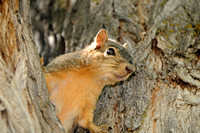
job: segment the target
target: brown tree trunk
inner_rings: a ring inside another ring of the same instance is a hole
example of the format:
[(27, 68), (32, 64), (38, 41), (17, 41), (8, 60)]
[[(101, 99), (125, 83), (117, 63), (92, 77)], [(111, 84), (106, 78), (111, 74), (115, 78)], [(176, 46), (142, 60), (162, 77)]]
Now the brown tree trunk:
[[(36, 1), (32, 8), (34, 16), (32, 20), (34, 28), (34, 35), (39, 34), (44, 37), (42, 40), (35, 38), (41, 42), (46, 42), (40, 44), (44, 50), (41, 50), (42, 55), (46, 58), (46, 62), (56, 56), (54, 52), (63, 53), (58, 48), (64, 45), (66, 52), (74, 51), (82, 48), (90, 44), (94, 36), (99, 29), (103, 28), (107, 29), (111, 37), (123, 43), (128, 43), (128, 47), (134, 58), (134, 60), (137, 65), (137, 70), (136, 74), (124, 82), (111, 87), (106, 87), (99, 99), (95, 116), (95, 120), (96, 124), (107, 124), (111, 126), (113, 133), (136, 132), (146, 132), (161, 133), (165, 132), (182, 133), (192, 133), (200, 131), (200, 62), (200, 2), (197, 0), (160, 0), (156, 1), (144, 0), (76, 0), (57, 1), (49, 0), (45, 2)], [(50, 48), (48, 38), (53, 36), (55, 40), (62, 40), (58, 38), (64, 38), (64, 42), (55, 41), (52, 54), (47, 55), (45, 49)], [(38, 28), (38, 22), (40, 26), (46, 28)]]
[[(44, 57), (46, 63), (56, 56), (63, 53), (63, 48), (67, 52), (78, 50), (90, 44), (97, 31), (102, 28), (106, 28), (109, 33), (110, 37), (124, 43), (128, 43), (128, 47), (134, 58), (137, 68), (136, 74), (127, 80), (116, 85), (106, 87), (99, 99), (94, 119), (97, 124), (106, 124), (112, 127), (112, 133), (140, 132), (166, 133), (170, 132), (175, 133), (196, 133), (200, 131), (200, 34), (200, 2), (197, 0), (160, 0), (156, 1), (144, 0), (73, 0), (49, 0), (39, 1), (31, 1), (32, 11), (32, 21), (35, 41), (38, 46), (38, 50)], [(26, 0), (18, 2), (14, 1), (1, 1), (0, 4), (0, 92), (0, 128), (4, 132), (61, 132), (60, 125), (52, 110), (52, 106), (49, 102), (44, 79), (41, 69), (38, 56), (31, 35), (29, 23), (29, 5)], [(78, 128), (77, 132), (81, 132)]]
[(29, 12), (30, 8), (28, 0), (14, 1), (16, 0), (1, 0), (0, 3), (0, 133), (24, 133), (57, 132), (63, 132), (57, 118), (53, 112), (53, 108), (49, 101), (44, 78), (36, 49), (36, 47), (32, 38), (32, 34), (29, 20), (30, 18)]
[[(128, 47), (134, 58), (134, 60), (137, 65), (137, 73), (126, 81), (113, 86), (106, 87), (99, 99), (95, 116), (95, 120), (96, 124), (107, 124), (111, 126), (113, 133), (138, 132), (169, 133), (167, 132), (180, 133), (196, 133), (200, 131), (200, 46), (200, 2), (197, 0), (159, 0), (157, 1), (143, 0), (76, 0), (72, 1), (68, 0), (64, 1), (58, 0), (59, 1), (48, 0), (48, 2), (43, 2), (37, 1), (33, 8), (33, 12), (40, 11), (33, 18), (34, 34), (38, 33), (45, 38), (49, 38), (50, 36), (54, 35), (54, 38), (64, 38), (65, 45), (65, 51), (69, 52), (77, 50), (90, 44), (94, 36), (99, 29), (103, 28), (107, 29), (111, 37), (123, 43), (128, 43)], [(57, 46), (63, 46), (64, 44), (55, 40), (53, 53), (47, 56), (47, 51), (43, 50), (42, 54), (46, 57), (46, 61), (51, 60), (51, 57), (55, 57), (55, 53)], [(50, 42), (47, 39), (46, 43), (39, 44), (45, 49)], [(45, 29), (41, 28), (37, 30), (38, 22), (44, 27), (49, 27)], [(45, 5), (49, 8), (38, 8), (38, 4)]]

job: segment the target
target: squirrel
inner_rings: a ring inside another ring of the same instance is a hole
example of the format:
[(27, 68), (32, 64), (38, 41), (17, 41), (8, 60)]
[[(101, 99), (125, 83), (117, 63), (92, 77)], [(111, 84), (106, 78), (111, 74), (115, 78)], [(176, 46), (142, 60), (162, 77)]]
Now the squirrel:
[(99, 126), (95, 125), (93, 122), (94, 111), (96, 107), (96, 103), (100, 94), (105, 85), (112, 85), (119, 81), (125, 80), (135, 71), (135, 67), (132, 61), (132, 57), (128, 52), (126, 43), (123, 45), (116, 41), (109, 38), (106, 29), (101, 29), (97, 34), (93, 42), (88, 46), (82, 50), (62, 55), (54, 59), (45, 67), (44, 74), (47, 85), (48, 91), (50, 95), (50, 100), (56, 107), (56, 112), (61, 122), (63, 127), (67, 133), (71, 133), (77, 125), (89, 130), (92, 133), (107, 133), (107, 131)]

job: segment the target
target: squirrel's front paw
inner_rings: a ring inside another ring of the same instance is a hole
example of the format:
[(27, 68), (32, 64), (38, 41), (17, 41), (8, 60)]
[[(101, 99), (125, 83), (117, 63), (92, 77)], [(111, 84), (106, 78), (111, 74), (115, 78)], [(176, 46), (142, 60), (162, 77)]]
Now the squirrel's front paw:
[(101, 130), (101, 131), (97, 133), (109, 133), (109, 132), (105, 130)]
[(102, 130), (107, 131), (111, 130), (112, 128), (110, 126), (106, 125), (103, 125), (99, 126)]
[(110, 133), (106, 130), (104, 130), (99, 127), (91, 130), (90, 129), (90, 133)]
[(95, 124), (91, 123), (89, 127), (90, 132), (93, 133), (109, 133), (108, 130), (111, 129), (108, 125), (106, 125), (96, 126)]

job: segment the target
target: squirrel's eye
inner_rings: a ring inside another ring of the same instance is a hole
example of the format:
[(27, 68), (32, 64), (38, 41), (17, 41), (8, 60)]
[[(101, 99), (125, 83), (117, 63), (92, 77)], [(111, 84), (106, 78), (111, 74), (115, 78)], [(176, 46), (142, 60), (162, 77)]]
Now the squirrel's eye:
[(113, 48), (109, 48), (107, 51), (107, 54), (110, 55), (115, 55), (115, 52)]

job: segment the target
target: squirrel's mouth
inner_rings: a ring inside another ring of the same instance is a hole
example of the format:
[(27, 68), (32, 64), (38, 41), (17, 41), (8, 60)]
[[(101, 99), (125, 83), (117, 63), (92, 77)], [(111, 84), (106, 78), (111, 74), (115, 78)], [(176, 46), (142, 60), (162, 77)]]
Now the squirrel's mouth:
[(113, 75), (119, 79), (123, 79), (127, 77), (127, 76), (131, 74), (129, 73), (126, 74), (121, 76), (115, 74)]

